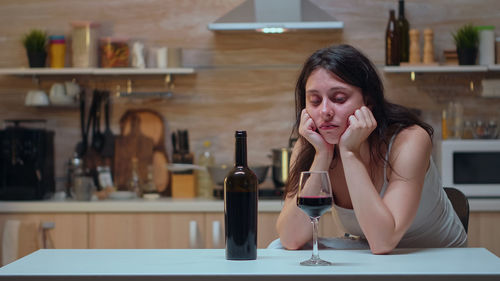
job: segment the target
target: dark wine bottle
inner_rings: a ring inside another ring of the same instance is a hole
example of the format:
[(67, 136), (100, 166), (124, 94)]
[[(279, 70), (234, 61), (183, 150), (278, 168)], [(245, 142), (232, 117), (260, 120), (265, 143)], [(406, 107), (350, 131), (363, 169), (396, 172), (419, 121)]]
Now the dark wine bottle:
[(224, 199), (225, 229), (226, 259), (231, 260), (255, 260), (257, 256), (257, 227), (258, 201), (257, 178), (251, 169), (247, 166), (247, 156), (246, 131), (236, 131), (235, 136), (235, 166), (227, 175), (224, 182)]
[(399, 29), (397, 26), (397, 22), (395, 18), (395, 11), (391, 9), (390, 11), (390, 15), (386, 30), (385, 54), (386, 65), (391, 66), (395, 66), (399, 65), (400, 59), (400, 54), (399, 42), (400, 38), (399, 33)]
[(404, 6), (404, 0), (399, 0), (399, 12), (398, 16), (397, 23), (399, 30), (399, 34), (400, 38), (399, 42), (400, 48), (400, 62), (408, 62), (409, 60), (409, 25), (408, 21), (405, 17)]

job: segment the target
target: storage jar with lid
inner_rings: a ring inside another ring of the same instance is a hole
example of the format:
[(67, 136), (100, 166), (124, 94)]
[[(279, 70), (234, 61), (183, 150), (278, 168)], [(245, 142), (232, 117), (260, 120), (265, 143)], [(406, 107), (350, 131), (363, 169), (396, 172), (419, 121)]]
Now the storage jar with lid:
[(128, 39), (122, 38), (105, 37), (100, 39), (99, 47), (100, 63), (100, 67), (106, 68), (123, 67), (129, 67), (129, 50)]
[(49, 36), (50, 48), (49, 46), (50, 67), (53, 68), (63, 68), (65, 65), (65, 54), (66, 48), (65, 37), (62, 35), (51, 35), (53, 36)]
[(86, 21), (79, 21), (77, 22), (72, 22), (71, 24), (73, 29), (72, 32), (72, 63), (73, 67), (97, 67), (97, 46), (98, 30), (99, 24), (94, 22)]
[(479, 33), (479, 61), (478, 59), (480, 65), (491, 65), (495, 63), (495, 41), (494, 26), (477, 26)]

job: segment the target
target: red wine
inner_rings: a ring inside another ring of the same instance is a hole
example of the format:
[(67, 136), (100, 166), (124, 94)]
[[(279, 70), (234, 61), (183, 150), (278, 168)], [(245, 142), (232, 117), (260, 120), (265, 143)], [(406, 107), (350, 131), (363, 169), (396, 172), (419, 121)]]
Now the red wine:
[(308, 215), (311, 217), (319, 217), (323, 214), (329, 209), (331, 208), (332, 204), (332, 197), (320, 197), (313, 196), (309, 197), (298, 197), (297, 202), (297, 206), (301, 209)]
[(254, 260), (257, 256), (257, 226), (258, 202), (257, 179), (256, 175), (250, 170), (247, 164), (246, 131), (237, 131), (235, 135), (236, 139), (235, 160), (235, 166), (228, 174), (224, 182), (224, 200), (226, 255), (226, 259), (231, 260)]

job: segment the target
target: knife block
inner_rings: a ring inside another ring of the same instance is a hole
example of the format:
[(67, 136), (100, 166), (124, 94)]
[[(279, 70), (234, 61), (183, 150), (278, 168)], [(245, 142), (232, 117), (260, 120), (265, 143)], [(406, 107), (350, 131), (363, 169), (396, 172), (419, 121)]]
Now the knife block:
[(172, 198), (192, 198), (196, 197), (196, 179), (194, 173), (188, 174), (180, 174), (172, 173)]

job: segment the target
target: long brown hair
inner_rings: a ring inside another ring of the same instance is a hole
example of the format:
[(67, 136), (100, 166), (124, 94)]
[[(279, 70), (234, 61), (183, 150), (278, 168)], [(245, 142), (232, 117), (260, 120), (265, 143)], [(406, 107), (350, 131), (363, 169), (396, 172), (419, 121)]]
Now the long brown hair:
[(384, 97), (384, 90), (383, 85), (373, 64), (365, 55), (350, 45), (337, 45), (321, 49), (312, 54), (305, 62), (296, 84), (295, 95), (296, 121), (291, 135), (297, 135), (302, 145), (299, 151), (294, 164), (291, 168), (286, 186), (286, 196), (294, 196), (297, 191), (300, 172), (309, 170), (314, 159), (315, 149), (309, 142), (298, 133), (301, 112), (305, 107), (306, 103), (305, 96), (305, 86), (309, 77), (314, 70), (322, 68), (334, 74), (347, 83), (361, 89), (365, 105), (370, 108), (377, 122), (377, 126), (367, 139), (370, 149), (370, 159), (375, 162), (379, 161), (386, 162), (384, 155), (391, 137), (400, 130), (414, 125), (418, 125), (425, 129), (432, 140), (433, 127), (422, 121), (411, 111), (406, 107), (388, 102)]

